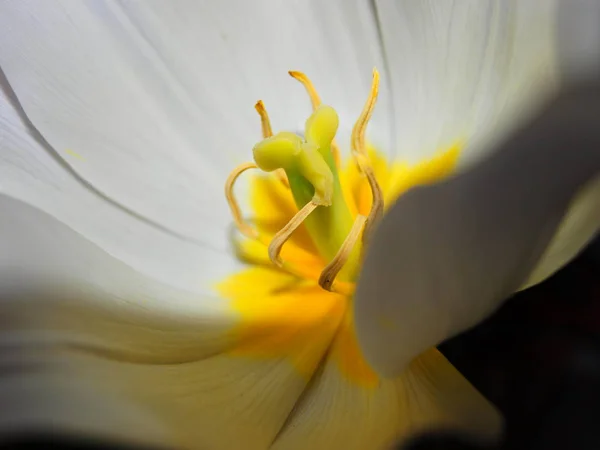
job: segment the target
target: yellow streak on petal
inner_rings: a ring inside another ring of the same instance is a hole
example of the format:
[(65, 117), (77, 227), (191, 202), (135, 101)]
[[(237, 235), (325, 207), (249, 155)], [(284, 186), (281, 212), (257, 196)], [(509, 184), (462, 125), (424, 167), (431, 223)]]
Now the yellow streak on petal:
[(437, 154), (432, 158), (411, 166), (404, 163), (397, 163), (392, 166), (391, 171), (389, 188), (386, 197), (386, 207), (397, 200), (398, 197), (411, 187), (430, 184), (441, 181), (451, 175), (455, 171), (462, 145), (458, 143)]
[(379, 383), (379, 378), (364, 359), (359, 347), (352, 318), (352, 308), (348, 308), (342, 322), (331, 351), (331, 357), (337, 361), (340, 372), (344, 376), (350, 381), (366, 388), (376, 388)]
[(82, 160), (84, 159), (83, 156), (76, 152), (70, 149), (67, 149), (63, 151), (65, 152), (65, 153), (78, 159)]
[[(461, 144), (455, 144), (445, 150), (439, 152), (430, 159), (413, 165), (402, 162), (388, 163), (384, 156), (371, 146), (368, 146), (369, 156), (374, 173), (384, 194), (384, 203), (386, 211), (396, 200), (399, 196), (411, 187), (430, 184), (440, 181), (452, 174), (455, 169), (461, 149)], [(372, 196), (367, 179), (353, 162), (349, 162), (344, 170), (340, 171), (341, 182), (345, 197), (352, 214), (368, 214), (370, 209)]]
[[(339, 171), (340, 181), (344, 197), (352, 215), (354, 216), (358, 214), (364, 215), (368, 215), (370, 209), (372, 194), (366, 177), (359, 169), (355, 161), (349, 160), (343, 170)], [(372, 169), (384, 194), (384, 201), (386, 200), (385, 195), (389, 184), (390, 172), (389, 165), (385, 157), (375, 150), (372, 146), (368, 146), (369, 158)]]
[(234, 331), (236, 343), (230, 354), (261, 359), (287, 359), (304, 377), (310, 377), (325, 354), (334, 336), (345, 311), (347, 299), (342, 296), (325, 291), (319, 287), (270, 268), (254, 267), (229, 278), (217, 288), (225, 296), (231, 299), (233, 308), (240, 315), (240, 323)]

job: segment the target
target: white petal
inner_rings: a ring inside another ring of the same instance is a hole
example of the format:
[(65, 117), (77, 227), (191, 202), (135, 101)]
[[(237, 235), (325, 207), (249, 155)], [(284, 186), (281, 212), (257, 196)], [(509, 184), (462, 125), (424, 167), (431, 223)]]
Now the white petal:
[(521, 289), (527, 288), (543, 281), (570, 261), (591, 241), (598, 232), (600, 221), (600, 177), (598, 177), (588, 184), (574, 200), (559, 228), (540, 260)]
[[(397, 134), (396, 141), (400, 157), (416, 161), (459, 139), (466, 139), (466, 146), (460, 159), (463, 165), (479, 158), (517, 125), (530, 116), (555, 89), (560, 79), (576, 79), (596, 73), (600, 59), (598, 35), (600, 16), (597, 2), (542, 0), (524, 2), (483, 0), (442, 2), (428, 1), (419, 2), (380, 0), (377, 5), (391, 77)], [(553, 273), (577, 254), (596, 232), (600, 217), (598, 202), (600, 188), (597, 183), (585, 191), (573, 205), (552, 243), (524, 287), (537, 283)]]
[(202, 448), (219, 449), (246, 448), (256, 450), (265, 450), (275, 438), (307, 383), (285, 360), (260, 362), (220, 354), (203, 360), (169, 364), (124, 364), (120, 362), (97, 358), (81, 358), (77, 373), (87, 376), (100, 386), (145, 407), (154, 413), (171, 432), (175, 448)]
[(293, 414), (274, 444), (273, 449), (325, 449), (338, 448), (367, 449), (392, 448), (392, 444), (402, 442), (420, 432), (453, 428), (458, 428), (484, 439), (497, 439), (502, 425), (499, 414), (451, 365), (437, 350), (432, 349), (414, 361), (402, 375), (392, 380), (381, 380), (376, 388), (368, 389), (361, 388), (345, 380), (331, 359), (326, 363), (322, 371), (315, 376)]
[[(584, 0), (561, 0), (558, 4), (555, 21), (559, 64), (563, 83), (572, 83), (598, 76), (600, 72), (600, 2)], [(524, 285), (523, 289), (541, 282), (570, 261), (587, 245), (598, 232), (600, 221), (600, 177), (588, 184), (574, 200), (551, 243)]]
[[(181, 234), (201, 240), (206, 235), (203, 221), (210, 221), (219, 231), (231, 221), (225, 202), (215, 200), (227, 174), (234, 165), (251, 158), (251, 147), (260, 138), (258, 118), (252, 106), (259, 97), (264, 99), (276, 130), (285, 127), (298, 128), (309, 115), (309, 103), (303, 89), (286, 74), (288, 69), (304, 70), (322, 91), (323, 100), (338, 107), (345, 122), (358, 116), (369, 86), (372, 65), (382, 66), (375, 22), (368, 6), (360, 1), (299, 4), (237, 1), (211, 2), (113, 2), (67, 0), (50, 3), (31, 1), (2, 3), (0, 14), (2, 48), (0, 63), (26, 114), (62, 160), (100, 191), (143, 216)], [(387, 133), (385, 99), (382, 95), (380, 126)]]
[(558, 30), (558, 47), (560, 59), (560, 66), (563, 77), (569, 81), (588, 78), (600, 74), (600, 3), (593, 0), (562, 0), (559, 5), (557, 22)]
[[(137, 340), (144, 338), (146, 347), (136, 350), (149, 353), (158, 359), (162, 353), (167, 353), (178, 340), (177, 333), (173, 335), (173, 342), (167, 333), (156, 337), (150, 345), (143, 327), (125, 337), (127, 329), (127, 315), (137, 315), (140, 321), (160, 327), (162, 319), (167, 330), (169, 321), (178, 321), (182, 332), (186, 328), (200, 334), (191, 349), (179, 348), (181, 358), (188, 351), (192, 355), (211, 354), (223, 345), (211, 339), (213, 328), (221, 330), (223, 322), (230, 327), (234, 318), (226, 303), (217, 296), (200, 295), (177, 289), (144, 276), (121, 262), (113, 258), (60, 222), (28, 205), (5, 196), (0, 196), (0, 208), (4, 212), (0, 218), (0, 285), (4, 296), (13, 291), (17, 294), (25, 288), (35, 291), (48, 288), (47, 302), (58, 301), (52, 289), (62, 291), (70, 286), (63, 294), (63, 300), (69, 300), (68, 296), (82, 296), (75, 306), (76, 312), (81, 313), (83, 322), (80, 326), (114, 327), (104, 337), (106, 345), (114, 344), (124, 349), (136, 349)], [(113, 319), (117, 322), (111, 325), (108, 318), (115, 310), (123, 313), (123, 319)], [(103, 295), (107, 299), (95, 302)]]
[(75, 230), (85, 233), (86, 237), (109, 253), (140, 271), (164, 282), (192, 291), (203, 291), (212, 286), (214, 282), (238, 269), (240, 265), (234, 260), (226, 234), (203, 221), (201, 229), (212, 238), (201, 241), (191, 240), (173, 233), (138, 217), (116, 203), (107, 201), (103, 195), (89, 186), (64, 164), (38, 134), (28, 128), (13, 105), (14, 101), (0, 89), (0, 192), (23, 201), (52, 215)]
[(53, 370), (40, 370), (39, 363), (34, 370), (17, 372), (14, 365), (2, 365), (4, 369), (10, 370), (13, 375), (5, 376), (0, 380), (0, 399), (4, 405), (11, 405), (0, 412), (0, 432), (5, 436), (10, 436), (16, 432), (28, 433), (43, 432), (65, 433), (67, 437), (78, 440), (89, 438), (94, 442), (100, 438), (104, 442), (126, 442), (143, 445), (168, 445), (168, 434), (162, 425), (149, 414), (106, 392), (73, 377), (65, 376), (64, 372)]
[[(66, 429), (89, 433), (101, 431), (107, 437), (134, 437), (148, 433), (154, 439), (169, 439), (170, 446), (196, 448), (201, 443), (216, 449), (240, 448), (264, 449), (275, 437), (307, 382), (285, 358), (264, 360), (232, 356), (227, 353), (235, 344), (235, 334), (230, 332), (237, 322), (237, 317), (224, 299), (195, 295), (169, 287), (138, 274), (48, 216), (17, 201), (1, 197), (0, 236), (0, 297), (5, 323), (0, 336), (0, 365), (25, 378), (17, 394), (10, 389), (14, 384), (9, 377), (0, 378), (0, 399), (19, 399), (23, 407), (17, 418), (0, 415), (0, 429), (16, 423), (46, 427), (54, 423)], [(111, 407), (115, 418), (124, 417), (125, 423), (112, 431)], [(59, 394), (70, 400), (63, 403), (50, 404)], [(99, 401), (92, 392), (106, 393)], [(83, 408), (78, 415), (72, 414), (77, 407)], [(37, 368), (42, 370), (30, 376), (30, 372)]]
[(466, 140), (467, 146), (463, 155), (467, 161), (486, 148), (535, 106), (553, 86), (556, 77), (554, 36), (555, 0), (540, 0), (524, 2), (483, 0), (438, 1), (406, 1), (380, 0), (376, 2), (392, 83), (396, 130), (396, 145), (399, 157), (415, 161), (459, 140)]

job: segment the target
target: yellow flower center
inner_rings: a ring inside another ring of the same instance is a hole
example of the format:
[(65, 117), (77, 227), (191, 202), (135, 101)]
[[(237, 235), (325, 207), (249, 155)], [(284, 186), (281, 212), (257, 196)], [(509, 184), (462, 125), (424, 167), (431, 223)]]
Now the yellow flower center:
[[(311, 81), (301, 72), (290, 72), (291, 76), (302, 83), (310, 96), (313, 112), (306, 122), (304, 137), (287, 131), (273, 134), (268, 114), (261, 100), (255, 107), (261, 118), (263, 140), (253, 148), (254, 163), (246, 163), (233, 170), (224, 189), (236, 224), (243, 237), (234, 241), (239, 257), (252, 264), (250, 268), (221, 282), (218, 288), (241, 316), (240, 326), (235, 331), (238, 343), (231, 353), (261, 358), (288, 358), (301, 374), (310, 377), (326, 354), (338, 363), (340, 371), (356, 383), (375, 386), (378, 378), (363, 360), (355, 339), (349, 303), (365, 246), (374, 227), (386, 208), (403, 192), (412, 186), (431, 183), (446, 177), (454, 168), (459, 152), (459, 145), (453, 145), (430, 160), (413, 166), (401, 163), (390, 164), (366, 143), (365, 132), (377, 99), (380, 74), (374, 69), (371, 91), (351, 134), (351, 161), (344, 167), (335, 138), (338, 126), (338, 115), (332, 107), (323, 105)], [(252, 179), (251, 204), (254, 215), (251, 222), (245, 220), (232, 190), (239, 175), (249, 169), (259, 169), (266, 173)]]

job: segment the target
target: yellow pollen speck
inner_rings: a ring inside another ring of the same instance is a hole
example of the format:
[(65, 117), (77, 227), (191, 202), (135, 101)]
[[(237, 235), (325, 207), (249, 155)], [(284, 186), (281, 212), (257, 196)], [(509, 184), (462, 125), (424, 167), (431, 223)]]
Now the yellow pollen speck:
[(82, 160), (85, 159), (81, 155), (70, 149), (65, 149), (64, 152), (69, 155), (78, 159)]

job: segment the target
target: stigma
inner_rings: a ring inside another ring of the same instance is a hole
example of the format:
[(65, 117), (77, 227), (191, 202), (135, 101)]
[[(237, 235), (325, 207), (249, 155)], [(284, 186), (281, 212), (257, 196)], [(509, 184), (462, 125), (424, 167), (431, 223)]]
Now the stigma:
[[(302, 84), (310, 97), (313, 111), (305, 122), (304, 137), (288, 131), (273, 133), (268, 113), (263, 102), (259, 100), (254, 106), (261, 119), (262, 140), (255, 145), (252, 151), (254, 161), (242, 164), (232, 171), (225, 184), (225, 194), (237, 229), (247, 238), (267, 247), (269, 259), (274, 266), (299, 277), (319, 284), (323, 289), (347, 294), (351, 292), (357, 276), (365, 245), (375, 226), (383, 213), (383, 195), (372, 168), (366, 146), (365, 132), (376, 103), (379, 85), (379, 74), (374, 68), (372, 84), (368, 98), (352, 130), (350, 154), (360, 172), (365, 176), (369, 184), (372, 200), (368, 215), (352, 214), (345, 201), (338, 171), (341, 163), (341, 153), (335, 139), (339, 123), (338, 115), (333, 107), (322, 104), (316, 89), (308, 77), (301, 72), (289, 71), (290, 75)], [(240, 175), (251, 168), (273, 174), (284, 187), (290, 191), (297, 208), (296, 214), (274, 236), (264, 237), (243, 216), (233, 190)], [(281, 258), (281, 250), (292, 235), (301, 225), (305, 227), (321, 259), (329, 262), (320, 268), (304, 267)]]

